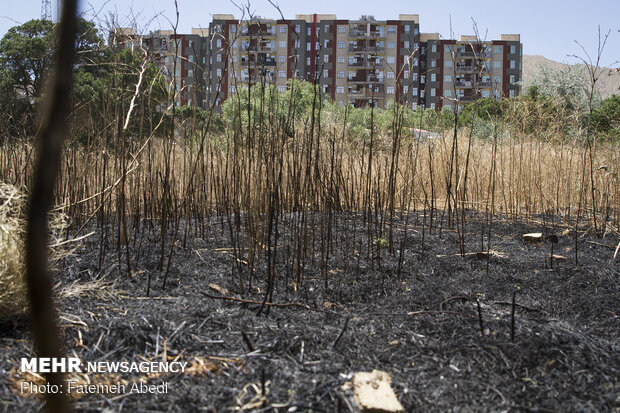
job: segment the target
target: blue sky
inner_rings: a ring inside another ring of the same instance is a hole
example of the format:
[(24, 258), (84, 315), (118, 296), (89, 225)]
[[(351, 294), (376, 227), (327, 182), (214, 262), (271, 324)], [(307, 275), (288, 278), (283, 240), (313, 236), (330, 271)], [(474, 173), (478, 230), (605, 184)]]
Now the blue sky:
[[(350, 1), (316, 0), (308, 1), (274, 0), (280, 7), (285, 17), (292, 18), (298, 13), (329, 13), (345, 19), (356, 19), (363, 14), (373, 15), (378, 19), (396, 19), (399, 13), (420, 15), (421, 32), (438, 32), (444, 37), (450, 37), (450, 21), (455, 35), (473, 34), (472, 19), (477, 22), (481, 37), (495, 40), (502, 33), (520, 33), (525, 54), (542, 55), (553, 60), (571, 63), (575, 60), (567, 55), (584, 54), (574, 40), (579, 41), (592, 56), (596, 54), (599, 24), (603, 33), (612, 30), (602, 58), (603, 65), (610, 65), (620, 59), (620, 0), (562, 1), (536, 0), (509, 1), (445, 0), (438, 2), (431, 0), (362, 0)], [(92, 16), (96, 12), (101, 20), (105, 20), (112, 11), (123, 25), (129, 22), (128, 16), (136, 16), (139, 27), (148, 29), (169, 28), (174, 17), (174, 0), (135, 0), (131, 1), (105, 0), (81, 0), (81, 8)], [(241, 14), (238, 8), (230, 1), (179, 0), (179, 32), (189, 32), (192, 27), (206, 27), (213, 13), (232, 13), (238, 18)], [(6, 1), (0, 12), (0, 37), (12, 26), (40, 16), (41, 0)], [(251, 9), (257, 15), (268, 17), (279, 17), (278, 12), (265, 0), (252, 0)], [(242, 0), (234, 1), (240, 5)]]

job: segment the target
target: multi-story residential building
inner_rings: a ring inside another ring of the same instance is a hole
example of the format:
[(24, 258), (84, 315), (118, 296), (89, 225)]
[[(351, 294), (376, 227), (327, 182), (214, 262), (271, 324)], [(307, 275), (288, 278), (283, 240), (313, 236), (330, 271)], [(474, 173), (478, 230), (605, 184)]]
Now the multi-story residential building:
[(236, 20), (233, 15), (215, 14), (207, 29), (193, 29), (191, 35), (160, 31), (141, 37), (124, 29), (119, 31), (118, 38), (141, 42), (180, 92), (177, 101), (177, 105), (219, 106), (242, 87), (259, 83), (274, 84), (280, 92), (285, 90), (290, 79), (306, 80), (320, 85), (324, 94), (342, 105), (385, 107), (388, 101), (397, 101), (414, 108), (419, 105), (430, 108), (459, 107), (479, 97), (512, 97), (519, 93), (522, 48), (519, 35), (501, 35), (500, 40), (482, 41), (472, 36), (463, 36), (458, 40), (441, 39), (438, 34), (420, 34), (418, 14), (400, 14), (398, 20), (377, 20), (372, 16), (363, 16), (357, 20), (345, 20), (329, 14), (300, 14), (291, 20), (266, 19)]
[(204, 73), (207, 69), (206, 59), (207, 55), (208, 37), (206, 32), (202, 32), (198, 29), (194, 29), (192, 34), (176, 34), (171, 30), (158, 30), (146, 35), (137, 35), (134, 29), (128, 28), (116, 28), (110, 37), (110, 42), (114, 44), (122, 44), (127, 48), (144, 51), (152, 62), (160, 68), (170, 88), (175, 87), (176, 93), (176, 106), (192, 105), (203, 106), (205, 98), (203, 82)]
[(274, 84), (281, 90), (285, 90), (288, 79), (296, 78), (318, 83), (326, 95), (342, 105), (350, 103), (356, 106), (373, 105), (383, 107), (388, 99), (408, 102), (417, 99), (413, 94), (418, 88), (417, 72), (419, 39), (419, 20), (417, 15), (400, 15), (398, 20), (377, 21), (371, 16), (363, 16), (358, 20), (340, 20), (334, 15), (297, 15), (294, 20), (278, 20), (260, 19), (238, 22), (230, 15), (215, 15), (210, 27), (211, 32), (209, 91), (209, 101), (219, 103), (229, 97), (239, 86), (263, 81)]
[(522, 69), (522, 46), (520, 42), (520, 35), (502, 34), (499, 40), (483, 41), (474, 36), (461, 36), (459, 40), (441, 40), (438, 34), (425, 34), (421, 35), (421, 51), (423, 62), (420, 67), (423, 93), (421, 93), (420, 105), (430, 108), (453, 108), (456, 104), (460, 109), (466, 104), (481, 97), (492, 97), (498, 99), (505, 97), (513, 97), (519, 94)]

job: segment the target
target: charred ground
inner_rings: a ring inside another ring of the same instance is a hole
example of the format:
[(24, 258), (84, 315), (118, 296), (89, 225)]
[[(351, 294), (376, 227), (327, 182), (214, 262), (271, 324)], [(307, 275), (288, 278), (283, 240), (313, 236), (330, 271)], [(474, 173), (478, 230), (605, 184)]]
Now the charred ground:
[[(227, 228), (217, 217), (204, 237), (192, 230), (184, 243), (177, 240), (165, 290), (158, 266), (157, 231), (144, 230), (143, 240), (131, 246), (132, 275), (128, 275), (113, 250), (109, 251), (103, 269), (99, 269), (99, 236), (88, 237), (57, 273), (57, 282), (74, 290), (59, 301), (67, 353), (88, 361), (107, 360), (124, 361), (175, 359), (189, 361), (190, 368), (185, 374), (153, 375), (109, 375), (78, 378), (96, 383), (143, 380), (150, 384), (169, 383), (168, 394), (90, 395), (75, 399), (79, 411), (247, 411), (351, 411), (350, 393), (342, 388), (355, 371), (385, 370), (392, 375), (394, 391), (407, 411), (614, 411), (620, 410), (620, 266), (612, 257), (619, 234), (595, 235), (585, 229), (576, 236), (559, 222), (532, 218), (526, 223), (493, 217), (489, 258), (472, 254), (460, 255), (457, 230), (436, 226), (431, 230), (421, 213), (398, 218), (393, 256), (387, 247), (367, 260), (367, 237), (362, 228), (352, 235), (354, 248), (334, 247), (327, 268), (321, 268), (319, 254), (307, 256), (303, 282), (295, 292), (295, 276), (286, 241), (286, 217), (282, 220), (281, 237), (276, 259), (274, 304), (257, 316), (266, 286), (266, 267), (257, 266), (252, 287), (241, 297)], [(19, 358), (32, 356), (32, 338), (25, 322), (2, 326), (0, 341), (3, 350), (0, 363), (5, 383), (0, 389), (0, 411), (39, 411), (40, 399), (18, 393), (16, 382), (38, 379), (19, 372)], [(466, 253), (488, 251), (488, 221), (486, 215), (470, 213), (466, 230)], [(522, 234), (535, 231), (560, 235), (553, 252), (558, 256), (550, 269), (551, 243), (523, 243)], [(353, 216), (343, 214), (338, 237), (344, 237)], [(514, 341), (512, 335), (512, 298), (515, 292)], [(404, 250), (401, 272), (397, 274), (401, 246)], [(145, 296), (149, 275), (151, 280), (150, 298)], [(575, 265), (575, 244), (579, 252), (579, 263)], [(328, 290), (324, 285), (324, 273), (328, 273)], [(482, 333), (478, 312), (478, 302), (482, 319)]]

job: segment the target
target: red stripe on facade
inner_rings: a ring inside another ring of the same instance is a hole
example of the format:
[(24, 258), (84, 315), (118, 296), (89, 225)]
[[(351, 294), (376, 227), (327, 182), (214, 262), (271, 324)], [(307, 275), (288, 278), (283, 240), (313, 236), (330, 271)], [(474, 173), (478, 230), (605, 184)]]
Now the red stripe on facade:
[(310, 54), (311, 61), (311, 82), (315, 84), (315, 71), (316, 49), (316, 29), (317, 15), (313, 14), (312, 30), (311, 35), (311, 51), (310, 49), (311, 55)]

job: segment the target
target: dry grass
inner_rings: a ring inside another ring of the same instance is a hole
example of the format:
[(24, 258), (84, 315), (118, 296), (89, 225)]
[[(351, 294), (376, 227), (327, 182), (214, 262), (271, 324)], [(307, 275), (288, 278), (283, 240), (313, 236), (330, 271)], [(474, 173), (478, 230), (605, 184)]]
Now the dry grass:
[[(0, 182), (0, 322), (25, 314), (28, 308), (28, 302), (27, 291), (24, 276), (24, 252), (25, 223), (24, 219), (26, 195), (14, 186)], [(69, 225), (67, 216), (59, 211), (55, 211), (50, 218), (50, 226), (51, 230), (50, 237), (50, 260), (52, 265), (71, 253), (71, 247), (75, 243), (64, 241), (64, 234)], [(76, 288), (70, 285), (70, 289)]]
[(16, 187), (0, 183), (0, 320), (4, 320), (26, 312), (28, 303), (27, 298), (27, 292), (24, 277), (24, 266), (22, 258), (24, 249), (23, 244), (24, 226), (20, 216), (23, 208), (24, 196)]

